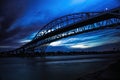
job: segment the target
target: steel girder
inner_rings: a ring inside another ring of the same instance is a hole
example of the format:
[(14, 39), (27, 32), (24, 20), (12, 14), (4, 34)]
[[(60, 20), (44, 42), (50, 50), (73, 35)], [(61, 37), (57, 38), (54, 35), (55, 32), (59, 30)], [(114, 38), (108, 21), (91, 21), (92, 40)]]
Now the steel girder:
[(74, 35), (86, 32), (102, 29), (110, 27), (115, 27), (119, 25), (120, 25), (120, 7), (116, 8), (111, 10), (109, 10), (102, 12), (86, 12), (71, 14), (64, 16), (63, 16), (52, 21), (40, 29), (40, 30), (33, 39), (32, 41), (15, 50), (12, 50), (17, 52), (17, 53), (21, 51), (26, 52), (30, 49), (34, 50), (36, 47), (42, 47), (40, 48), (41, 52), (45, 52), (46, 47), (47, 49), (47, 44), (48, 44), (53, 41), (59, 40), (59, 39)]

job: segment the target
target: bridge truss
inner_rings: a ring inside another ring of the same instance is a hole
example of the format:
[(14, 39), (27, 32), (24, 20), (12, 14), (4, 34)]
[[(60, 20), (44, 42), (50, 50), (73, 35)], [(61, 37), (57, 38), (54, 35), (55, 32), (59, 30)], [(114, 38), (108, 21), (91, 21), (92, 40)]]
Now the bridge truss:
[(38, 49), (43, 53), (44, 53), (47, 47), (51, 42), (64, 38), (74, 35), (83, 33), (92, 31), (97, 30), (108, 28), (112, 28), (116, 27), (120, 25), (120, 7), (114, 9), (101, 12), (83, 12), (79, 13), (71, 14), (64, 16), (63, 16), (52, 21), (46, 25), (41, 28), (40, 30), (33, 39), (32, 41), (15, 50), (9, 52), (14, 53), (15, 53), (15, 54), (23, 52), (26, 53), (34, 53), (35, 50)]

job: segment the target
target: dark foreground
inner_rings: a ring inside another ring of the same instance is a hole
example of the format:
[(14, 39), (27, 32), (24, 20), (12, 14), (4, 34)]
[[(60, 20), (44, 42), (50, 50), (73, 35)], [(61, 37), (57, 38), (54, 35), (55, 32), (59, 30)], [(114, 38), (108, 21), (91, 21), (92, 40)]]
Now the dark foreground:
[(77, 79), (78, 80), (120, 80), (120, 60), (116, 62), (101, 70), (97, 71), (96, 72), (85, 75)]
[(95, 54), (93, 55), (86, 55), (62, 56), (49, 56), (45, 58), (38, 57), (30, 58), (10, 57), (8, 58), (5, 57), (3, 58), (0, 58), (0, 80), (120, 80), (118, 75), (120, 74), (119, 67), (120, 67), (118, 62), (120, 58), (120, 54)]

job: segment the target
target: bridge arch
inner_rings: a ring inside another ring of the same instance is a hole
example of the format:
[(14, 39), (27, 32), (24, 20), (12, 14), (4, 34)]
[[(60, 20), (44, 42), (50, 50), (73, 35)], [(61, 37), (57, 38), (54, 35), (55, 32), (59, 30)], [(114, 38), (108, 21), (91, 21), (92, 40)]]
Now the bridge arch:
[(15, 52), (20, 53), (22, 51), (26, 52), (31, 51), (35, 52), (34, 51), (35, 48), (40, 47), (41, 51), (44, 52), (45, 52), (46, 47), (49, 43), (60, 39), (63, 38), (74, 35), (82, 33), (91, 31), (95, 30), (102, 29), (109, 27), (114, 27), (120, 25), (120, 7), (116, 8), (111, 10), (109, 10), (102, 12), (84, 12), (71, 14), (63, 16), (52, 21), (41, 28), (40, 30), (33, 39), (32, 41), (15, 50), (12, 51)]
[(78, 22), (91, 17), (92, 16), (102, 13), (103, 12), (78, 12), (80, 13), (67, 14), (69, 15), (62, 16), (53, 20), (41, 28), (34, 38), (32, 39), (34, 40), (41, 36), (49, 33), (60, 28), (65, 27), (69, 25), (74, 24)]

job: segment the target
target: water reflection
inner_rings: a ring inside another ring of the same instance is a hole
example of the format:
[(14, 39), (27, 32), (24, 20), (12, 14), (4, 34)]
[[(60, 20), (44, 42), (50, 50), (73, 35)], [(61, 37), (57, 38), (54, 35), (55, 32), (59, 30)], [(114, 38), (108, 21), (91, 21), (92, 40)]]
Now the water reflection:
[[(98, 58), (88, 59), (73, 59), (76, 56), (72, 57), (69, 57), (73, 60), (67, 59), (65, 59), (65, 61), (63, 58), (65, 58), (65, 56), (61, 57), (61, 58), (59, 57), (46, 57), (45, 59), (39, 58), (41, 57), (31, 58), (1, 58), (0, 61), (0, 80), (75, 80), (79, 77), (87, 73), (90, 73), (100, 69), (107, 66), (112, 62), (116, 61), (112, 59), (107, 59), (103, 58), (103, 59)], [(76, 58), (78, 57), (77, 55)]]

